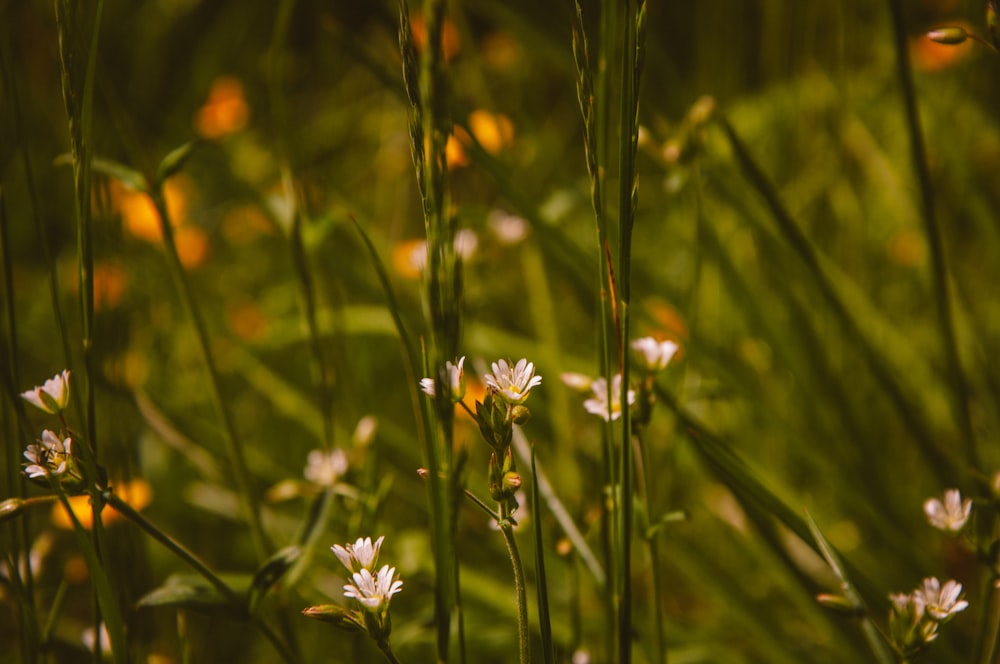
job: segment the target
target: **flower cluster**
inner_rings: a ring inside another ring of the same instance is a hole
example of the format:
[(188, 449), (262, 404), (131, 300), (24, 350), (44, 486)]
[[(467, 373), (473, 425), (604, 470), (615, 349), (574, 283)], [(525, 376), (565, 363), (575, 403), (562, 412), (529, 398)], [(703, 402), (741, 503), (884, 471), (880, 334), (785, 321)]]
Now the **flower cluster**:
[[(523, 357), (515, 363), (503, 358), (491, 364), (492, 372), (483, 376), (488, 391), (482, 402), (476, 401), (474, 412), (462, 402), (465, 392), (463, 355), (454, 362), (447, 362), (445, 367), (449, 381), (450, 396), (453, 402), (460, 404), (474, 416), (483, 437), (492, 450), (489, 471), (489, 487), (491, 498), (512, 509), (517, 506), (513, 494), (521, 483), (510, 447), (513, 436), (513, 425), (525, 422), (531, 414), (524, 404), (533, 389), (542, 383), (542, 377), (535, 374), (535, 365)], [(437, 394), (437, 384), (434, 378), (424, 378), (419, 382), (422, 391), (432, 397)]]
[[(30, 479), (45, 486), (50, 486), (50, 481), (55, 480), (68, 489), (78, 489), (83, 479), (73, 454), (74, 436), (67, 430), (55, 432), (45, 428), (37, 441), (28, 445), (24, 452), (23, 472)], [(35, 388), (21, 393), (23, 399), (47, 413), (56, 415), (62, 420), (62, 414), (69, 404), (70, 394), (70, 371), (64, 370)]]
[[(636, 366), (641, 378), (640, 382), (634, 387), (630, 385), (625, 392), (625, 397), (628, 407), (633, 414), (633, 420), (637, 425), (648, 421), (654, 400), (653, 383), (656, 374), (665, 369), (674, 358), (679, 350), (678, 344), (672, 341), (660, 341), (652, 337), (644, 337), (632, 341), (631, 345), (636, 357)], [(588, 395), (583, 404), (586, 411), (607, 421), (619, 420), (623, 412), (622, 396), (623, 394), (622, 375), (618, 373), (611, 377), (610, 387), (606, 378), (602, 377), (594, 379), (578, 373), (563, 373), (560, 378), (570, 389)]]
[(347, 454), (341, 449), (326, 451), (319, 449), (314, 449), (307, 454), (307, 465), (303, 472), (306, 480), (322, 487), (333, 487), (339, 478), (343, 476), (348, 470), (348, 461)]
[(383, 650), (387, 650), (391, 627), (389, 607), (392, 596), (401, 591), (402, 583), (394, 567), (387, 565), (375, 570), (384, 536), (380, 536), (373, 542), (370, 537), (359, 538), (353, 543), (332, 546), (332, 551), (351, 575), (352, 582), (344, 585), (344, 596), (357, 602), (361, 610), (349, 610), (337, 605), (323, 605), (310, 607), (304, 610), (305, 615), (334, 624), (348, 631), (366, 631)]
[(902, 656), (908, 658), (922, 649), (937, 638), (939, 626), (949, 622), (955, 615), (969, 607), (968, 601), (961, 599), (962, 585), (954, 580), (949, 580), (942, 585), (938, 578), (930, 577), (923, 580), (922, 585), (909, 594), (895, 593), (889, 596), (891, 604), (889, 616), (889, 635)]

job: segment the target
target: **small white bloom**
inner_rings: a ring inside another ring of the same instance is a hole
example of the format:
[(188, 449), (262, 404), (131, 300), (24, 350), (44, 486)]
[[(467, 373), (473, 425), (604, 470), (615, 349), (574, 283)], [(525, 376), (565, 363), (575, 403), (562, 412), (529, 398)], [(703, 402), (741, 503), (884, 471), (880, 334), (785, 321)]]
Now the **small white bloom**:
[(359, 420), (355, 428), (352, 438), (353, 444), (357, 447), (364, 447), (370, 444), (374, 438), (378, 429), (378, 421), (376, 417), (372, 415), (366, 415)]
[(478, 248), (479, 242), (478, 237), (475, 232), (470, 229), (459, 229), (455, 235), (453, 244), (455, 252), (462, 260), (468, 260), (474, 255)]
[[(454, 363), (450, 361), (446, 361), (446, 369), (449, 379), (452, 400), (457, 401), (461, 400), (464, 396), (465, 392), (464, 375), (464, 366), (465, 356), (463, 356)], [(426, 394), (432, 397), (436, 396), (436, 384), (434, 379), (429, 377), (421, 379), (420, 384), (421, 390)]]
[(374, 613), (381, 613), (387, 610), (392, 595), (399, 593), (403, 582), (396, 577), (396, 569), (385, 564), (374, 577), (368, 569), (362, 569), (352, 575), (354, 583), (344, 585), (345, 597), (357, 599), (365, 609)]
[(485, 375), (484, 379), (488, 387), (510, 405), (522, 404), (528, 397), (531, 389), (541, 383), (543, 377), (534, 375), (534, 364), (523, 358), (512, 366), (502, 359), (492, 364), (493, 373)]
[(936, 498), (930, 498), (925, 501), (923, 507), (926, 515), (931, 525), (936, 528), (945, 531), (957, 532), (962, 529), (969, 518), (972, 506), (972, 499), (966, 498), (963, 502), (959, 489), (947, 489), (944, 494), (944, 502)]
[(560, 378), (565, 385), (572, 390), (583, 393), (590, 392), (593, 381), (589, 376), (582, 374), (571, 372), (565, 372), (560, 375)]
[(304, 475), (307, 480), (321, 486), (332, 487), (336, 482), (348, 470), (348, 459), (346, 453), (341, 449), (326, 451), (314, 448), (307, 456), (307, 465), (304, 471)]
[(529, 230), (529, 224), (521, 217), (498, 210), (493, 210), (488, 217), (488, 223), (495, 236), (500, 243), (506, 245), (513, 245), (519, 243), (527, 237)]
[(959, 599), (962, 591), (962, 585), (954, 580), (949, 580), (942, 586), (939, 580), (934, 577), (924, 579), (922, 587), (914, 591), (914, 598), (919, 597), (925, 606), (927, 614), (935, 621), (944, 622), (956, 614), (966, 609), (969, 605), (967, 601)]
[(652, 337), (643, 337), (632, 341), (632, 348), (640, 354), (642, 358), (644, 368), (650, 371), (659, 371), (665, 368), (676, 353), (679, 347), (674, 341), (658, 341)]
[(355, 573), (361, 570), (370, 570), (376, 564), (384, 536), (381, 536), (373, 542), (370, 537), (358, 538), (353, 545), (349, 543), (343, 546), (335, 545), (331, 548), (342, 564), (350, 571)]
[(61, 439), (50, 430), (43, 430), (41, 439), (36, 443), (28, 445), (23, 454), (30, 463), (23, 464), (25, 474), (30, 478), (45, 477), (49, 475), (58, 476), (63, 475), (70, 466), (71, 456), (71, 437)]
[(33, 389), (21, 393), (22, 398), (40, 409), (52, 414), (57, 414), (67, 407), (70, 395), (69, 383), (70, 371), (65, 369), (59, 374), (45, 381), (42, 386), (37, 386)]
[[(621, 374), (616, 374), (612, 379), (612, 384), (609, 392), (606, 379), (602, 377), (594, 380), (591, 386), (593, 396), (584, 402), (584, 407), (588, 412), (601, 417), (606, 420), (617, 420), (621, 415)], [(634, 390), (629, 389), (627, 393), (628, 406), (634, 405), (636, 396)]]

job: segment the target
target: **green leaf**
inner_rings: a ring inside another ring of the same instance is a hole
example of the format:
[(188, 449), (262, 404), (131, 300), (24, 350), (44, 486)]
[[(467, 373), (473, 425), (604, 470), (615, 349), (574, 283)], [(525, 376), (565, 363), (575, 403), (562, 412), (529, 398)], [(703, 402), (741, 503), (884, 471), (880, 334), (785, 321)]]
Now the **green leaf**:
[(214, 587), (201, 578), (190, 575), (173, 575), (160, 587), (147, 594), (138, 601), (137, 607), (167, 607), (190, 610), (207, 615), (233, 618), (239, 620), (246, 620), (249, 616), (246, 606), (235, 604), (224, 596)]
[(251, 613), (255, 612), (257, 607), (270, 588), (274, 586), (302, 555), (302, 549), (297, 546), (291, 546), (281, 549), (261, 565), (255, 573), (248, 592), (248, 608)]
[[(119, 181), (130, 190), (147, 194), (149, 190), (147, 179), (142, 173), (119, 162), (105, 158), (95, 157), (92, 162), (92, 169), (97, 172)], [(55, 159), (55, 165), (72, 165), (72, 159), (70, 155), (61, 155)]]
[(188, 142), (173, 150), (166, 155), (160, 163), (157, 169), (156, 177), (156, 181), (158, 185), (163, 183), (170, 177), (180, 171), (189, 156), (199, 144), (198, 142)]

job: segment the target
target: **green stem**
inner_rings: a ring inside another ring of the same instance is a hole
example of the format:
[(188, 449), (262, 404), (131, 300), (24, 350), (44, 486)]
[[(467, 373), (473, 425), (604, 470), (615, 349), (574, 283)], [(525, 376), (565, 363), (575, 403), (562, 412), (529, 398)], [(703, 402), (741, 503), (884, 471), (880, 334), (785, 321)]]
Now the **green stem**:
[(208, 373), (210, 392), (222, 419), (225, 450), (232, 467), (242, 507), (249, 525), (251, 537), (259, 560), (263, 561), (267, 556), (269, 545), (261, 522), (258, 502), (253, 492), (245, 459), (239, 448), (234, 423), (221, 391), (219, 373), (210, 349), (208, 333), (200, 311), (195, 301), (194, 294), (177, 250), (170, 217), (162, 189), (162, 183), (157, 183), (149, 194), (160, 217), (160, 224), (171, 270), (180, 292), (181, 298), (195, 329), (200, 351)]
[(162, 544), (193, 568), (235, 605), (239, 606), (245, 603), (242, 598), (223, 581), (202, 561), (191, 551), (179, 542), (160, 530), (157, 526), (119, 497), (112, 491), (105, 491), (103, 495), (105, 501), (120, 514), (133, 522), (154, 539)]
[(519, 664), (527, 664), (530, 660), (530, 652), (528, 630), (528, 618), (525, 581), (523, 567), (506, 506), (501, 505), (500, 510), (503, 517), (499, 522), (500, 529), (504, 537), (511, 560), (513, 572), (517, 602), (519, 649)]
[(391, 664), (400, 664), (398, 659), (392, 650), (388, 640), (378, 642), (378, 646), (380, 650), (386, 658)]
[(945, 349), (951, 386), (952, 409), (961, 429), (968, 462), (972, 468), (979, 469), (979, 463), (969, 405), (968, 387), (961, 364), (956, 333), (951, 308), (946, 260), (941, 232), (935, 213), (932, 186), (912, 75), (909, 63), (909, 47), (906, 34), (901, 0), (888, 0), (892, 16), (893, 34), (896, 53), (897, 74), (903, 95), (906, 126), (910, 143), (912, 165), (916, 175), (921, 196), (921, 215), (930, 251), (932, 278), (937, 310), (937, 320)]

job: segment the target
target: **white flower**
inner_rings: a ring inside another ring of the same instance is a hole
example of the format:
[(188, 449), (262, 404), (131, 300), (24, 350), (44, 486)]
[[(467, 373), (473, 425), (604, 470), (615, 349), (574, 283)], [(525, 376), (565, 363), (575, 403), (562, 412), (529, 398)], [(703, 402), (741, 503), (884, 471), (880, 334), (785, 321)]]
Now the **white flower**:
[(940, 622), (946, 621), (956, 614), (966, 609), (969, 605), (967, 601), (959, 599), (963, 586), (954, 580), (947, 581), (943, 587), (937, 578), (931, 577), (924, 579), (922, 587), (914, 591), (913, 596), (920, 599), (925, 606), (927, 614), (934, 620)]
[(385, 564), (374, 577), (368, 569), (362, 569), (352, 575), (354, 583), (344, 585), (345, 597), (356, 599), (362, 604), (365, 609), (374, 613), (381, 613), (387, 610), (392, 595), (401, 591), (402, 582), (396, 575), (395, 568)]
[(341, 449), (326, 451), (314, 448), (307, 456), (307, 465), (304, 471), (304, 477), (309, 481), (321, 486), (332, 487), (336, 482), (348, 470), (348, 461), (346, 453)]
[[(616, 374), (612, 379), (610, 395), (605, 377), (599, 378), (593, 381), (591, 388), (593, 396), (584, 402), (584, 407), (588, 412), (601, 417), (606, 420), (617, 420), (621, 415), (621, 374)], [(635, 394), (634, 390), (629, 389), (627, 393), (628, 406), (634, 405), (635, 400)]]
[(967, 498), (963, 501), (958, 489), (947, 489), (944, 494), (944, 502), (936, 498), (930, 498), (925, 501), (923, 507), (929, 521), (932, 526), (940, 530), (956, 532), (962, 529), (969, 518), (972, 506), (972, 500)]
[(660, 342), (652, 337), (643, 337), (632, 341), (631, 347), (642, 356), (643, 364), (644, 368), (650, 371), (658, 371), (664, 369), (676, 353), (679, 347), (675, 342), (669, 340)]
[(59, 374), (45, 381), (43, 385), (21, 393), (22, 398), (40, 409), (52, 414), (57, 414), (66, 408), (70, 397), (69, 380), (70, 374), (69, 370), (64, 370)]
[(528, 222), (521, 217), (498, 210), (494, 210), (489, 214), (488, 223), (495, 236), (500, 243), (504, 245), (513, 245), (519, 243), (527, 237), (529, 230)]
[(345, 567), (353, 573), (363, 570), (370, 570), (376, 564), (384, 536), (381, 536), (373, 543), (370, 537), (358, 538), (354, 544), (334, 545), (331, 549)]
[(352, 438), (353, 444), (357, 447), (364, 447), (370, 444), (375, 437), (378, 427), (378, 421), (376, 417), (372, 415), (366, 415), (359, 420), (355, 428)]
[(583, 393), (590, 392), (593, 381), (589, 376), (582, 374), (571, 372), (565, 372), (560, 375), (560, 378), (565, 385), (572, 390)]
[(502, 399), (511, 405), (521, 404), (528, 398), (531, 389), (541, 383), (543, 377), (534, 375), (534, 364), (523, 358), (512, 366), (502, 359), (492, 364), (493, 373), (485, 375), (484, 379), (488, 387), (492, 390)]
[[(460, 358), (457, 358), (457, 362), (446, 361), (446, 371), (449, 378), (451, 394), (451, 398), (455, 401), (461, 400), (465, 393), (464, 374), (464, 367), (465, 355)], [(420, 382), (421, 390), (426, 394), (432, 397), (436, 396), (436, 386), (434, 378), (423, 378)]]
[(72, 441), (70, 437), (61, 440), (56, 434), (49, 430), (43, 430), (41, 439), (38, 443), (30, 444), (24, 452), (24, 456), (30, 463), (23, 464), (25, 474), (30, 478), (45, 477), (49, 475), (58, 476), (63, 475), (70, 466), (71, 458), (71, 445)]

